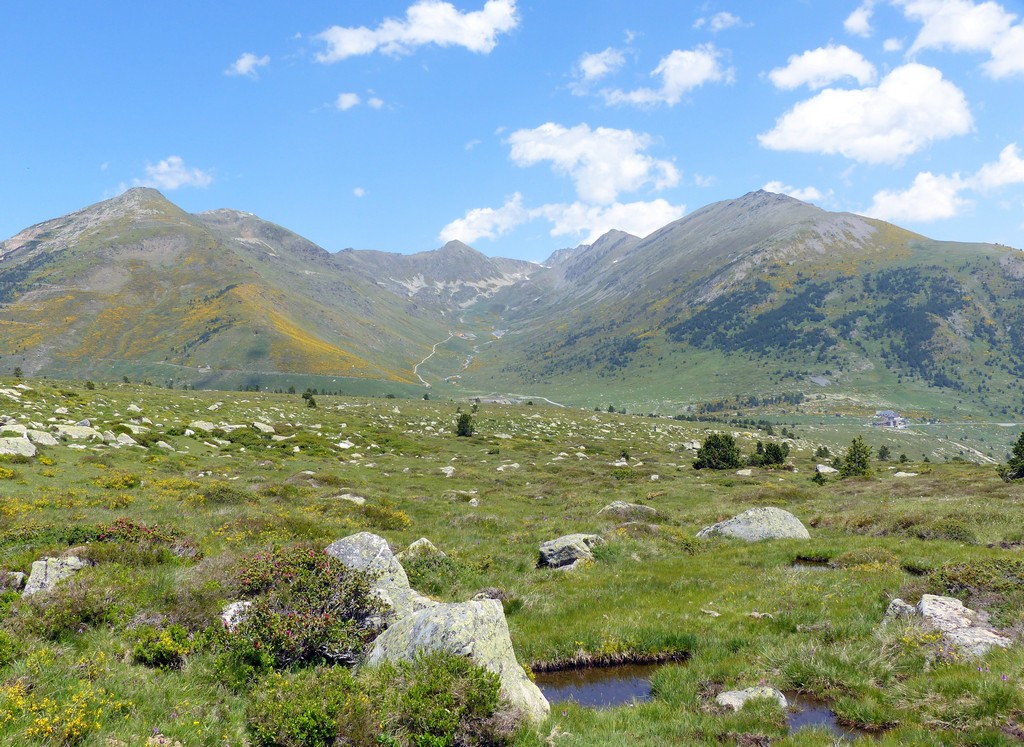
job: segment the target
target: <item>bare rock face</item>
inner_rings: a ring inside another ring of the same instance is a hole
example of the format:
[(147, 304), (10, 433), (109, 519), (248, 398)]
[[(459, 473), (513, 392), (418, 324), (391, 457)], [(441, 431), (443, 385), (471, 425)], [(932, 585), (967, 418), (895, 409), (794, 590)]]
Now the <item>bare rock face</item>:
[(538, 565), (554, 568), (560, 568), (574, 565), (579, 561), (586, 561), (595, 559), (591, 549), (596, 545), (604, 543), (604, 539), (598, 535), (577, 533), (563, 536), (540, 544), (540, 555)]
[(516, 659), (501, 603), (493, 598), (477, 601), (438, 604), (397, 620), (376, 639), (365, 661), (370, 667), (385, 661), (411, 661), (421, 652), (441, 651), (468, 657), (476, 664), (496, 673), (500, 677), (502, 695), (531, 722), (538, 723), (548, 716), (551, 707), (537, 686), (530, 680)]
[(376, 575), (376, 580), (373, 585), (374, 591), (391, 610), (390, 618), (402, 618), (418, 610), (437, 604), (411, 589), (407, 575), (399, 560), (395, 557), (387, 543), (382, 537), (368, 532), (361, 532), (339, 540), (325, 548), (325, 552), (337, 558), (350, 568)]
[(768, 539), (809, 539), (809, 533), (800, 520), (787, 511), (773, 507), (751, 509), (725, 521), (704, 528), (697, 533), (698, 539), (716, 536), (724, 536), (753, 542)]

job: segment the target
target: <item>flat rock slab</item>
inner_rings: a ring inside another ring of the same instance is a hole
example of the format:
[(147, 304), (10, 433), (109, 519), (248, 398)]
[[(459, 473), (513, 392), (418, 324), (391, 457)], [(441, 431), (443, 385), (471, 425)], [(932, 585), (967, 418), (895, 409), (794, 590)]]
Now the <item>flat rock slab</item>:
[(20, 437), (6, 437), (0, 439), (0, 455), (13, 455), (31, 457), (35, 456), (37, 450), (34, 444), (28, 438)]
[(368, 532), (361, 532), (336, 541), (326, 548), (325, 552), (340, 560), (350, 568), (378, 576), (372, 586), (374, 592), (391, 608), (391, 618), (401, 618), (435, 603), (411, 589), (407, 575), (399, 560), (395, 557), (387, 543), (382, 537)]
[(102, 440), (102, 433), (91, 426), (77, 425), (62, 425), (58, 424), (53, 427), (59, 437), (76, 440), (91, 439), (97, 439)]
[(697, 533), (698, 538), (722, 536), (752, 541), (758, 541), (768, 539), (809, 539), (809, 533), (800, 520), (787, 511), (773, 507), (751, 509), (725, 521), (704, 528)]
[(496, 673), (500, 677), (502, 695), (532, 723), (538, 723), (548, 716), (550, 706), (538, 687), (530, 681), (515, 655), (501, 603), (493, 598), (476, 601), (438, 604), (396, 621), (376, 639), (365, 661), (366, 665), (373, 666), (385, 661), (410, 661), (422, 652), (442, 651), (468, 657), (476, 664)]
[(88, 564), (77, 556), (68, 556), (59, 558), (45, 558), (33, 562), (30, 575), (22, 594), (25, 597), (51, 589), (62, 580), (76, 573)]
[(788, 703), (783, 693), (773, 687), (759, 686), (739, 690), (723, 692), (716, 696), (716, 701), (719, 705), (730, 708), (735, 711), (741, 710), (748, 701), (756, 699), (773, 699), (777, 701), (780, 707), (784, 709), (788, 707)]
[(564, 536), (541, 543), (538, 565), (554, 568), (572, 565), (581, 560), (586, 561), (594, 559), (592, 547), (604, 543), (604, 539), (598, 535), (577, 533)]
[(838, 474), (839, 470), (830, 466), (822, 464), (816, 464), (815, 471), (819, 474), (827, 475)]
[(649, 519), (657, 516), (658, 512), (656, 509), (650, 506), (622, 501), (614, 501), (601, 509), (597, 514), (601, 516), (610, 516), (622, 520), (638, 520)]

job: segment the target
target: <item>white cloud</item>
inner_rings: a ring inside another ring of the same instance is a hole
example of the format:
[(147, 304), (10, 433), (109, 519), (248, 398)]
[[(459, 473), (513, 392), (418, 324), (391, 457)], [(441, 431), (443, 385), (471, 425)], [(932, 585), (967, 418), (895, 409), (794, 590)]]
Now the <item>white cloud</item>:
[(582, 243), (592, 243), (609, 230), (617, 229), (639, 236), (644, 236), (685, 215), (685, 205), (672, 205), (663, 199), (603, 205), (587, 204), (579, 201), (569, 204), (553, 203), (530, 209), (523, 207), (521, 194), (516, 193), (499, 208), (478, 208), (467, 211), (464, 217), (450, 222), (438, 234), (441, 241), (459, 240), (471, 244), (481, 239), (495, 239), (523, 224), (536, 220), (545, 220), (551, 223), (550, 236), (574, 236)]
[(908, 53), (912, 54), (927, 49), (947, 49), (959, 52), (988, 52), (992, 57), (982, 67), (993, 79), (1024, 73), (1024, 27), (1014, 23), (1018, 17), (993, 0), (977, 3), (972, 0), (892, 0), (901, 8), (907, 18), (921, 23), (922, 27)]
[(420, 0), (407, 8), (405, 19), (387, 18), (377, 28), (332, 26), (315, 37), (326, 44), (327, 50), (317, 55), (318, 62), (333, 63), (353, 56), (370, 54), (377, 51), (390, 55), (408, 54), (419, 47), (432, 44), (444, 47), (459, 46), (476, 53), (487, 54), (497, 45), (497, 35), (513, 30), (519, 24), (515, 0), (487, 0), (482, 10), (462, 13), (450, 3), (437, 0)]
[(507, 199), (501, 208), (478, 208), (467, 211), (463, 218), (454, 220), (442, 228), (439, 237), (443, 242), (457, 240), (471, 244), (482, 238), (494, 239), (508, 232), (531, 219), (531, 212), (523, 207), (521, 194), (517, 193)]
[(893, 69), (876, 87), (853, 90), (826, 89), (812, 98), (798, 104), (780, 118), (773, 129), (758, 136), (760, 144), (767, 149), (841, 155), (853, 160), (870, 163), (892, 163), (920, 150), (935, 141), (971, 132), (973, 120), (962, 90), (943, 78), (940, 70), (914, 63)]
[(381, 99), (377, 97), (372, 97), (367, 101), (367, 105), (374, 109), (381, 109), (384, 105), (385, 102)]
[(853, 35), (864, 37), (870, 36), (873, 30), (871, 25), (871, 21), (874, 9), (874, 0), (866, 0), (862, 4), (851, 13), (844, 21), (844, 27), (847, 32)]
[(618, 229), (637, 236), (643, 237), (680, 218), (685, 214), (685, 205), (673, 205), (660, 198), (655, 200), (597, 206), (578, 202), (570, 204), (548, 204), (532, 212), (553, 223), (550, 235), (555, 236), (571, 235), (582, 236), (579, 242), (590, 244), (612, 229)]
[(173, 155), (153, 165), (148, 163), (145, 168), (146, 175), (145, 179), (134, 179), (135, 186), (143, 186), (166, 190), (173, 190), (186, 186), (205, 188), (213, 182), (213, 176), (197, 168), (190, 168), (186, 167), (181, 157)]
[(770, 181), (761, 188), (768, 192), (787, 195), (801, 201), (812, 202), (821, 200), (824, 195), (816, 188), (812, 186), (803, 188), (797, 188), (786, 185), (779, 181)]
[(902, 39), (894, 38), (888, 38), (883, 43), (883, 51), (891, 53), (901, 51), (904, 46), (904, 42)]
[(653, 158), (644, 153), (652, 142), (648, 135), (627, 130), (600, 127), (592, 131), (586, 123), (570, 128), (554, 123), (547, 123), (536, 128), (514, 131), (506, 140), (511, 146), (510, 158), (517, 165), (525, 168), (548, 160), (556, 172), (571, 176), (580, 199), (588, 203), (607, 204), (615, 202), (620, 192), (632, 192), (648, 185), (661, 189), (677, 185), (681, 176), (672, 162)]
[(961, 214), (973, 204), (971, 200), (965, 198), (960, 194), (966, 190), (986, 194), (1005, 186), (1024, 183), (1024, 161), (1015, 142), (1003, 148), (997, 161), (985, 164), (971, 177), (961, 177), (957, 172), (950, 176), (922, 172), (916, 176), (911, 187), (903, 191), (885, 190), (876, 193), (871, 207), (865, 212), (869, 215), (885, 220), (900, 220), (924, 222), (955, 217)]
[(845, 45), (836, 46), (830, 45), (805, 52), (803, 54), (790, 56), (785, 67), (773, 69), (769, 74), (769, 78), (778, 89), (791, 90), (805, 84), (814, 91), (846, 77), (852, 77), (862, 86), (874, 82), (876, 75), (875, 67), (861, 55)]
[(601, 52), (583, 54), (577, 66), (578, 75), (585, 82), (592, 82), (617, 71), (625, 64), (625, 58), (622, 52), (610, 47)]
[(358, 187), (353, 188), (352, 192), (355, 197), (360, 198), (364, 197), (367, 191), (362, 187)]
[(224, 71), (225, 75), (236, 76), (247, 76), (253, 78), (258, 78), (258, 68), (267, 66), (270, 61), (270, 57), (265, 55), (258, 57), (253, 53), (247, 52), (239, 57), (231, 66)]
[(979, 191), (986, 192), (1007, 185), (1024, 183), (1024, 161), (1021, 157), (1017, 144), (1013, 143), (1003, 149), (997, 162), (985, 164), (970, 181), (970, 185)]
[(708, 24), (709, 30), (716, 33), (742, 24), (742, 19), (734, 14), (727, 12), (720, 12), (712, 16)]
[(624, 105), (653, 106), (658, 104), (677, 105), (685, 93), (710, 82), (732, 83), (734, 79), (734, 69), (723, 67), (720, 60), (722, 53), (711, 44), (703, 44), (691, 50), (675, 50), (662, 59), (651, 75), (662, 79), (661, 88), (641, 88), (630, 91), (612, 89), (601, 92), (609, 105)]
[(954, 217), (961, 214), (971, 203), (958, 195), (964, 187), (964, 183), (957, 174), (951, 177), (923, 172), (917, 175), (911, 187), (903, 191), (883, 190), (875, 194), (872, 206), (866, 212), (869, 216), (888, 221), (926, 222)]
[(342, 111), (346, 111), (357, 106), (361, 103), (361, 97), (355, 93), (346, 92), (338, 95), (335, 104), (336, 108)]

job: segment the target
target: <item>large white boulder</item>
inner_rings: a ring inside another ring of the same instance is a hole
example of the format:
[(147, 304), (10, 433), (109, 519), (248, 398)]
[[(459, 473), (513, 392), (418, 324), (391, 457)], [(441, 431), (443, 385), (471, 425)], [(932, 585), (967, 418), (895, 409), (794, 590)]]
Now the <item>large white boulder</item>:
[(758, 541), (768, 539), (809, 539), (809, 532), (799, 519), (787, 511), (774, 507), (764, 507), (751, 509), (725, 521), (704, 528), (697, 533), (698, 538), (722, 536), (740, 539), (747, 541)]

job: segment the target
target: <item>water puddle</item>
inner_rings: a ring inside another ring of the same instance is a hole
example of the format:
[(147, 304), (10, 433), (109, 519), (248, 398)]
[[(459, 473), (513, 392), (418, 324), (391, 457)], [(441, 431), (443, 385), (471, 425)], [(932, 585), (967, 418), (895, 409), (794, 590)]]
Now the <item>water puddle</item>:
[(815, 728), (827, 730), (831, 734), (843, 740), (851, 741), (866, 736), (876, 737), (876, 733), (839, 724), (834, 713), (825, 702), (801, 694), (791, 693), (785, 693), (789, 706), (787, 713), (787, 721), (790, 733), (806, 728)]
[(632, 664), (607, 667), (591, 667), (536, 673), (534, 681), (551, 704), (569, 701), (585, 706), (600, 708), (619, 706), (635, 701), (645, 701), (651, 698), (650, 678), (664, 664)]
[(825, 571), (833, 569), (828, 560), (823, 560), (804, 558), (797, 558), (791, 562), (789, 567), (793, 570), (800, 571)]

